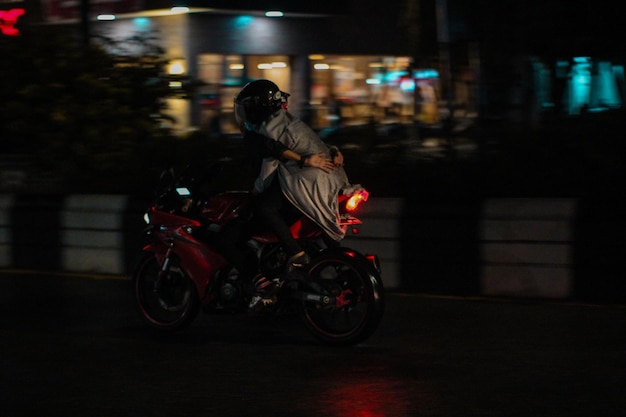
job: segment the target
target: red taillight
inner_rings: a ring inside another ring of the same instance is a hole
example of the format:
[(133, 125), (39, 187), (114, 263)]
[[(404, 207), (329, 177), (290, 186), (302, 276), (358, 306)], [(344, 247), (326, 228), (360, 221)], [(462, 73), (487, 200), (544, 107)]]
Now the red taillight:
[(356, 210), (362, 201), (367, 201), (369, 195), (368, 191), (363, 190), (359, 190), (350, 196), (345, 205), (346, 210), (351, 212)]

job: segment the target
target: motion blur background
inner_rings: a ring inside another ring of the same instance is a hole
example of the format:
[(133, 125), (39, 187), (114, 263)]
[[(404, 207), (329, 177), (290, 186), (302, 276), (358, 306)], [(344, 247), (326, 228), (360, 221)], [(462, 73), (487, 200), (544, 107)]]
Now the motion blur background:
[[(241, 167), (238, 137), (232, 114), (232, 97), (250, 79), (269, 78), (291, 94), (290, 110), (308, 122), (323, 138), (342, 147), (348, 158), (350, 175), (380, 196), (403, 196), (411, 188), (424, 193), (525, 196), (575, 196), (620, 191), (623, 174), (624, 25), (607, 0), (585, 3), (530, 0), (485, 1), (439, 0), (346, 0), (307, 2), (249, 0), (245, 1), (35, 0), (0, 0), (1, 58), (0, 77), (0, 192), (65, 193), (69, 192), (150, 194), (159, 171), (168, 165), (222, 161)], [(248, 187), (248, 176), (240, 170), (225, 171), (224, 186)]]

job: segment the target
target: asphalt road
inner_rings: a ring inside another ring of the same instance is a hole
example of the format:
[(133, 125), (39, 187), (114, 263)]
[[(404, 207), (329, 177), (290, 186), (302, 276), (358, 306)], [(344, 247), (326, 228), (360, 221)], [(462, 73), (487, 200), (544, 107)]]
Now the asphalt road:
[(25, 416), (143, 416), (192, 417), (196, 416), (331, 417), (428, 416), (626, 416), (626, 306), (584, 305), (531, 301), (434, 297), (424, 295), (388, 294), (386, 315), (378, 331), (364, 344), (347, 348), (330, 348), (319, 345), (294, 319), (238, 316), (200, 316), (187, 331), (163, 337), (148, 330), (135, 312), (128, 280), (11, 272), (0, 272), (0, 415), (4, 417)]

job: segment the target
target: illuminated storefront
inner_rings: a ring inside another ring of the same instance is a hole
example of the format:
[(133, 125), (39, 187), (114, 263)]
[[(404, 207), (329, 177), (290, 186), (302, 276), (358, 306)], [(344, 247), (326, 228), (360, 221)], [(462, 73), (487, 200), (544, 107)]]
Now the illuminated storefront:
[(285, 55), (235, 55), (201, 54), (196, 57), (197, 67), (197, 78), (205, 84), (200, 87), (198, 94), (200, 112), (199, 129), (214, 134), (239, 132), (232, 113), (233, 99), (243, 85), (250, 80), (263, 78), (270, 79), (286, 91), (290, 90), (291, 80), (291, 72), (290, 57)]
[[(91, 35), (103, 35), (118, 39), (128, 39), (138, 34), (157, 35), (171, 65), (166, 69), (171, 76), (187, 77), (203, 82), (193, 99), (173, 98), (167, 101), (168, 114), (174, 118), (173, 131), (182, 134), (198, 129), (215, 134), (238, 133), (232, 115), (232, 99), (240, 88), (251, 80), (261, 78), (271, 79), (291, 94), (290, 108), (293, 113), (306, 119), (316, 130), (337, 125), (392, 122), (403, 123), (438, 123), (439, 74), (434, 69), (415, 69), (406, 44), (398, 41), (403, 38), (392, 32), (363, 34), (361, 21), (355, 20), (351, 23), (344, 18), (341, 24), (329, 25), (336, 8), (327, 13), (313, 13), (314, 6), (296, 6), (289, 2), (282, 2), (289, 7), (299, 8), (297, 13), (288, 12), (278, 18), (269, 17), (259, 10), (212, 9), (200, 6), (202, 2), (195, 2), (195, 8), (165, 7), (168, 1), (159, 1), (160, 8), (145, 8), (157, 4), (128, 0), (105, 0), (91, 3), (88, 28)], [(82, 19), (79, 1), (41, 0), (44, 19), (46, 24), (76, 25)], [(381, 16), (373, 16), (373, 23), (381, 24)], [(359, 53), (353, 53), (354, 44), (358, 46)], [(173, 82), (171, 88), (181, 88)], [(337, 5), (349, 3), (340, 0)], [(324, 32), (319, 32), (320, 27), (326, 28)]]
[[(310, 54), (308, 58), (309, 72), (307, 108), (300, 106), (300, 112), (309, 114), (309, 121), (314, 128), (319, 129), (335, 125), (349, 125), (369, 123), (402, 122), (407, 123), (417, 120), (423, 123), (437, 123), (438, 72), (434, 70), (410, 70), (411, 60), (407, 57), (390, 57)], [(263, 78), (272, 80), (285, 90), (291, 91), (292, 58), (286, 55), (234, 55), (202, 54), (197, 57), (197, 77), (206, 84), (200, 88), (200, 129), (215, 133), (237, 133), (237, 127), (233, 124), (232, 111), (232, 98), (248, 80)], [(419, 88), (416, 94), (415, 85)]]
[(335, 125), (347, 125), (369, 123), (386, 123), (391, 122), (410, 123), (415, 120), (425, 123), (437, 123), (437, 98), (439, 94), (439, 79), (437, 71), (430, 69), (414, 70), (411, 58), (407, 57), (379, 56), (361, 56), (325, 55), (309, 55), (311, 78), (311, 94), (310, 104), (314, 112), (313, 125), (319, 128)]
[[(556, 62), (554, 69), (537, 59), (532, 60), (529, 77), (531, 84), (528, 89), (532, 92), (532, 102), (527, 104), (536, 117), (540, 117), (543, 112), (553, 112), (556, 107), (562, 115), (574, 116), (583, 114), (587, 112), (597, 112), (621, 108), (626, 91), (624, 66), (607, 61), (585, 57), (574, 57), (569, 60), (560, 60)], [(562, 85), (562, 89), (555, 88), (555, 83)]]
[(622, 106), (622, 101), (620, 97), (620, 85), (624, 86), (624, 66), (615, 65), (605, 61), (595, 61), (588, 57), (576, 57), (570, 62), (560, 64), (567, 65), (567, 88), (563, 98), (568, 114), (572, 115), (587, 111), (593, 112), (607, 110), (613, 108), (618, 108)]
[[(224, 9), (204, 7), (210, 2), (194, 1), (195, 7), (174, 7), (171, 1), (142, 2), (137, 0), (91, 0), (90, 27), (92, 33), (123, 39), (139, 34), (157, 34), (170, 64), (168, 74), (199, 80), (202, 84), (193, 100), (178, 98), (167, 100), (169, 113), (175, 120), (174, 130), (182, 134), (197, 129), (216, 134), (237, 132), (232, 115), (232, 99), (241, 87), (251, 80), (261, 78), (271, 79), (291, 94), (290, 107), (293, 113), (304, 118), (315, 128), (368, 123), (418, 123), (437, 126), (453, 106), (456, 114), (475, 114), (487, 106), (478, 100), (495, 103), (492, 108), (504, 115), (509, 108), (531, 107), (535, 115), (558, 107), (567, 114), (621, 107), (624, 97), (624, 67), (595, 58), (576, 58), (556, 64), (555, 68), (537, 58), (530, 70), (520, 78), (532, 78), (529, 86), (496, 83), (501, 66), (493, 61), (501, 58), (498, 50), (492, 50), (492, 62), (480, 55), (482, 46), (467, 50), (453, 61), (452, 74), (441, 78), (437, 68), (417, 66), (410, 56), (414, 52), (402, 31), (366, 31), (367, 27), (391, 27), (397, 16), (387, 13), (352, 19), (346, 14), (336, 21), (332, 11), (313, 13), (314, 5), (282, 0), (284, 6), (307, 9), (270, 18), (260, 10), (232, 10), (238, 6), (226, 0), (212, 2)], [(41, 0), (45, 23), (75, 25), (80, 18), (79, 1)], [(20, 13), (19, 2), (0, 0), (2, 17), (0, 27), (4, 35), (15, 36)], [(442, 78), (453, 84), (451, 98), (442, 94)], [(565, 90), (554, 90), (555, 81), (566, 85)], [(338, 4), (347, 5), (348, 1), (338, 0)], [(171, 88), (180, 88), (174, 81)], [(424, 59), (419, 62), (438, 62)]]
[[(102, 34), (119, 39), (128, 38), (138, 33), (158, 34), (165, 51), (166, 58), (180, 63), (176, 70), (168, 69), (170, 75), (180, 75), (201, 81), (202, 85), (193, 100), (172, 99), (168, 101), (169, 114), (176, 120), (174, 130), (183, 133), (196, 129), (218, 134), (238, 132), (232, 117), (232, 100), (237, 91), (250, 80), (261, 78), (271, 79), (291, 94), (290, 108), (295, 114), (308, 119), (315, 128), (323, 128), (338, 122), (350, 124), (391, 119), (410, 121), (414, 119), (415, 98), (407, 46), (388, 36), (393, 33), (376, 34), (369, 39), (366, 50), (372, 55), (351, 53), (352, 45), (358, 45), (364, 38), (361, 26), (352, 23), (352, 28), (343, 23), (335, 27), (327, 24), (337, 10), (346, 10), (347, 1), (340, 0), (325, 12), (317, 13), (318, 7), (282, 2), (289, 9), (280, 17), (269, 17), (260, 10), (237, 10), (228, 2), (229, 7), (222, 10), (202, 6), (203, 2), (194, 2), (189, 8), (163, 7), (168, 2), (160, 1), (161, 8), (146, 9), (147, 5), (156, 5), (129, 0), (92, 1), (90, 30), (92, 34)], [(73, 24), (79, 19), (78, 2), (65, 2), (61, 0), (42, 0), (48, 24)], [(430, 93), (424, 97), (434, 97), (437, 86), (436, 77), (419, 81)], [(384, 96), (389, 96), (390, 106), (384, 108)], [(326, 31), (310, 36), (324, 26)], [(411, 79), (409, 85), (401, 76)]]

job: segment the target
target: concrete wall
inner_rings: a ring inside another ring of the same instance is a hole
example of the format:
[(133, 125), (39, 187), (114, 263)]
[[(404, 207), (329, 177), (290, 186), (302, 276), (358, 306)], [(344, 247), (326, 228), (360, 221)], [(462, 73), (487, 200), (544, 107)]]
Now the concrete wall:
[[(477, 295), (607, 302), (626, 302), (626, 277), (621, 262), (626, 256), (626, 230), (623, 212), (613, 201), (591, 201), (571, 199), (493, 199), (470, 201), (418, 201), (396, 198), (371, 198), (358, 215), (364, 222), (357, 234), (348, 233), (343, 245), (380, 256), (386, 288), (394, 290), (452, 295)], [(0, 195), (0, 268), (51, 270), (113, 274), (130, 274), (142, 248), (143, 211), (150, 203), (119, 195), (27, 196), (18, 195)]]
[(554, 298), (567, 298), (572, 295), (573, 273), (573, 224), (576, 202), (570, 199), (544, 200), (517, 199), (513, 200), (489, 200), (485, 202), (480, 220), (481, 262), (481, 289), (486, 295), (539, 296)]

